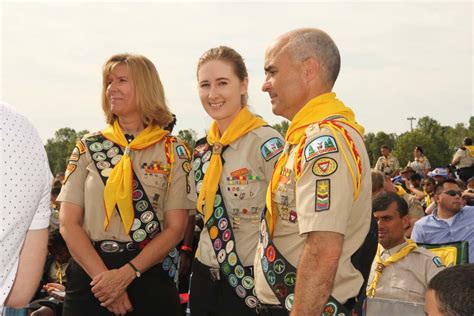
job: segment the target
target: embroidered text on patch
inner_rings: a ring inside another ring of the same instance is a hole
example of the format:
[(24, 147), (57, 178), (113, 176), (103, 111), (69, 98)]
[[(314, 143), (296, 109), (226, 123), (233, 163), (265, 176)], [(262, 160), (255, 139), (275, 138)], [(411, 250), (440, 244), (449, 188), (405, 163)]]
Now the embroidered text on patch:
[(329, 153), (338, 152), (338, 148), (335, 139), (331, 136), (325, 135), (327, 136), (321, 136), (317, 138), (312, 141), (305, 147), (304, 152), (304, 157), (307, 162), (311, 160), (316, 157)]

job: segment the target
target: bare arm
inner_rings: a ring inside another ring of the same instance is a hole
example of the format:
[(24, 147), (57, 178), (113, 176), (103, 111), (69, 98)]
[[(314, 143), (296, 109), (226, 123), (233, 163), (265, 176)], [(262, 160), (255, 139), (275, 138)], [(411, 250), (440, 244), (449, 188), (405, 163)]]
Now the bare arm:
[(335, 232), (310, 232), (306, 240), (302, 256), (298, 265), (295, 292), (295, 301), (291, 315), (293, 316), (320, 315), (332, 291), (336, 273), (343, 246), (343, 235)]
[(39, 282), (43, 271), (47, 252), (48, 232), (48, 228), (37, 230), (28, 230), (24, 244), (20, 253), (18, 271), (11, 291), (4, 305), (18, 308), (26, 306), (30, 301), (39, 286)]
[(60, 232), (67, 244), (69, 251), (74, 259), (85, 271), (88, 275), (92, 278), (101, 273), (108, 270), (100, 257), (94, 248), (88, 236), (82, 226), (82, 224), (84, 213), (84, 209), (77, 205), (66, 202), (61, 202), (60, 221)]

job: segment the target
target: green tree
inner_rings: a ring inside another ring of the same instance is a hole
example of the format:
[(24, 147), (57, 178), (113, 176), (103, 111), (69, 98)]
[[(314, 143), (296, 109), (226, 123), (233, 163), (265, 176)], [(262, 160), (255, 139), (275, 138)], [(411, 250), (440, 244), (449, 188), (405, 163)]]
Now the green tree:
[(197, 141), (197, 132), (192, 129), (183, 129), (185, 130), (180, 130), (178, 133), (178, 138), (185, 143), (189, 150), (191, 151), (194, 149), (196, 141)]
[(45, 148), (48, 158), (50, 167), (53, 174), (57, 174), (59, 172), (64, 172), (66, 168), (68, 159), (74, 147), (76, 142), (89, 132), (85, 130), (77, 132), (73, 129), (65, 127), (67, 128), (61, 128), (55, 132), (55, 137), (48, 139)]
[(271, 126), (278, 131), (283, 137), (285, 136), (289, 126), (289, 121), (285, 120), (282, 121)]

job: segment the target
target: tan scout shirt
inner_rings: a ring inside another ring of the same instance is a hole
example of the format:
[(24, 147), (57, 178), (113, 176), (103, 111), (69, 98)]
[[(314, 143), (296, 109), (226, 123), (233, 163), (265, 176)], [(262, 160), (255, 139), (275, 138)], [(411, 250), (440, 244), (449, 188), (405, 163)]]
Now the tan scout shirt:
[(414, 195), (406, 193), (401, 197), (407, 202), (408, 208), (408, 213), (411, 218), (415, 219), (419, 219), (425, 216), (425, 215), (422, 204), (421, 203)]
[[(86, 152), (80, 155), (75, 171), (69, 176), (58, 197), (58, 201), (73, 203), (84, 209), (83, 227), (90, 239), (94, 241), (105, 240), (131, 241), (130, 236), (125, 231), (117, 210), (114, 210), (108, 229), (104, 232), (104, 222), (105, 214), (103, 198), (104, 185), (89, 151), (86, 146), (85, 138), (81, 141), (86, 148)], [(164, 213), (171, 209), (194, 209), (193, 204), (186, 198), (187, 188), (185, 166), (190, 163), (187, 155), (183, 153), (182, 143), (173, 143), (175, 161), (173, 169), (171, 184), (167, 190), (167, 176), (162, 173), (153, 172), (151, 168), (145, 168), (155, 165), (162, 165), (166, 164), (165, 150), (163, 141), (140, 151), (132, 150), (130, 155), (133, 165), (133, 169), (142, 185), (149, 199), (160, 222), (162, 231), (164, 227)]]
[[(439, 258), (429, 251), (421, 247), (417, 247), (405, 257), (400, 260), (385, 267), (377, 284), (376, 289), (375, 298), (381, 299), (396, 300), (406, 302), (419, 303), (424, 304), (424, 297), (427, 286), (432, 277), (434, 276), (445, 268), (442, 264)], [(382, 247), (381, 252), (382, 260), (385, 260), (392, 255), (398, 252), (406, 243), (402, 244), (387, 250)], [(375, 258), (371, 268), (367, 289), (369, 288), (374, 276), (374, 272), (377, 265)]]
[[(350, 258), (362, 244), (369, 230), (371, 214), (371, 179), (369, 158), (362, 138), (350, 127), (346, 128), (352, 138), (360, 155), (362, 167), (362, 179), (360, 192), (358, 198), (354, 202), (353, 197), (354, 189), (350, 172), (338, 145), (334, 149), (335, 140), (329, 129), (325, 127), (320, 130), (319, 125), (315, 124), (308, 127), (306, 131), (307, 139), (305, 146), (301, 179), (295, 184), (293, 165), (294, 167), (295, 147), (289, 148), (290, 152), (289, 158), (273, 197), (274, 208), (278, 213), (274, 231), (273, 240), (276, 247), (293, 266), (297, 267), (302, 253), (307, 233), (314, 231), (325, 231), (336, 232), (344, 235), (344, 243), (335, 279), (332, 295), (343, 305), (348, 299), (357, 295), (363, 283), (363, 278), (360, 272), (352, 265)], [(265, 304), (280, 304), (266, 280), (261, 266), (260, 255), (262, 246), (260, 242), (255, 260), (255, 285), (257, 297)], [(346, 143), (341, 144), (350, 160), (353, 170), (357, 170)], [(343, 142), (343, 136), (338, 134), (339, 139)]]
[(375, 170), (379, 171), (387, 175), (391, 176), (393, 172), (399, 169), (400, 169), (400, 167), (399, 162), (397, 158), (389, 154), (388, 158), (383, 157), (385, 156), (380, 156), (377, 161), (375, 166)]
[(474, 157), (472, 157), (467, 149), (462, 150), (464, 149), (459, 148), (456, 152), (453, 158), (453, 161), (457, 161), (456, 165), (458, 169), (464, 168), (468, 168), (474, 165)]
[[(241, 137), (233, 143), (224, 151), (222, 156), (224, 163), (219, 185), (234, 234), (236, 245), (237, 255), (245, 267), (253, 265), (258, 237), (259, 220), (265, 205), (266, 192), (271, 178), (275, 163), (283, 148), (278, 149), (274, 155), (270, 153), (272, 149), (268, 146), (277, 138), (283, 146), (284, 141), (279, 133), (271, 127), (265, 126), (256, 129)], [(219, 265), (207, 228), (205, 224), (200, 235), (199, 250), (196, 256), (201, 263), (218, 269)], [(243, 171), (248, 175), (258, 176), (259, 180), (251, 180), (247, 183), (237, 184), (231, 184), (226, 178)], [(194, 177), (194, 169), (189, 174), (189, 181), (191, 188), (189, 196), (190, 200), (197, 201), (197, 196)], [(268, 160), (264, 159), (265, 154)]]
[(410, 162), (409, 161), (407, 166), (411, 167), (416, 173), (417, 173), (424, 176), (424, 171), (427, 170), (431, 169), (431, 166), (428, 159), (427, 158), (423, 156), (423, 157), (415, 159), (414, 161)]

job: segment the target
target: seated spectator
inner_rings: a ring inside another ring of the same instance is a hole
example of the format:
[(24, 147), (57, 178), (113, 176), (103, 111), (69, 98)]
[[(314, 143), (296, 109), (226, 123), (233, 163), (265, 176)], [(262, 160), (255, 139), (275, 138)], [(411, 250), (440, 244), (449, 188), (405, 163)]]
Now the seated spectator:
[(379, 171), (384, 174), (387, 175), (392, 178), (398, 175), (398, 174), (400, 167), (399, 162), (397, 158), (391, 154), (391, 149), (388, 145), (383, 145), (381, 148), (381, 152), (382, 156), (379, 157), (374, 168), (377, 171)]
[(434, 170), (428, 173), (428, 176), (434, 179), (436, 183), (441, 183), (448, 179), (448, 173), (447, 168), (435, 168)]
[(462, 146), (457, 150), (453, 157), (451, 164), (457, 168), (456, 172), (459, 178), (465, 182), (470, 178), (474, 176), (474, 147), (472, 144), (472, 139), (468, 137), (464, 138)]
[(436, 183), (434, 179), (432, 178), (427, 178), (423, 180), (423, 192), (424, 196), (422, 200), (422, 205), (425, 210), (434, 200), (433, 201), (434, 191), (434, 187)]
[(400, 184), (406, 192), (407, 190), (408, 192), (409, 179), (416, 173), (412, 168), (408, 166), (401, 170), (400, 175), (400, 177), (396, 177), (393, 182), (396, 184)]
[(435, 192), (434, 199), (437, 205), (432, 214), (425, 217), (416, 222), (412, 234), (412, 239), (418, 243), (444, 243), (462, 241), (468, 241), (469, 245), (469, 262), (474, 263), (474, 228), (474, 207), (470, 206), (462, 207), (462, 192), (454, 179), (447, 179), (442, 183), (438, 183), (435, 187)]
[(430, 280), (425, 296), (426, 298), (425, 305), (425, 312), (427, 316), (472, 316), (474, 312), (474, 264), (468, 264), (466, 265), (460, 265), (445, 269)]
[(384, 299), (423, 304), (425, 292), (430, 279), (444, 268), (441, 259), (425, 249), (417, 246), (414, 242), (405, 238), (404, 233), (406, 228), (409, 224), (408, 209), (406, 202), (395, 193), (381, 193), (373, 200), (373, 214), (378, 223), (378, 237), (379, 245), (376, 256), (373, 262), (367, 288), (367, 296), (373, 298)]
[(409, 223), (406, 228), (405, 236), (410, 237), (413, 226), (416, 221), (425, 215), (423, 208), (421, 204), (414, 195), (409, 194), (399, 185), (394, 185), (391, 181), (389, 177), (382, 174), (376, 171), (372, 171), (372, 198), (373, 198), (382, 192), (391, 192), (396, 193), (405, 200), (408, 206), (408, 213)]
[(421, 185), (422, 183), (422, 178), (419, 174), (415, 173), (408, 179), (408, 183), (407, 187), (410, 193), (416, 196), (416, 198), (420, 201), (424, 198), (425, 194), (424, 195), (423, 189)]

